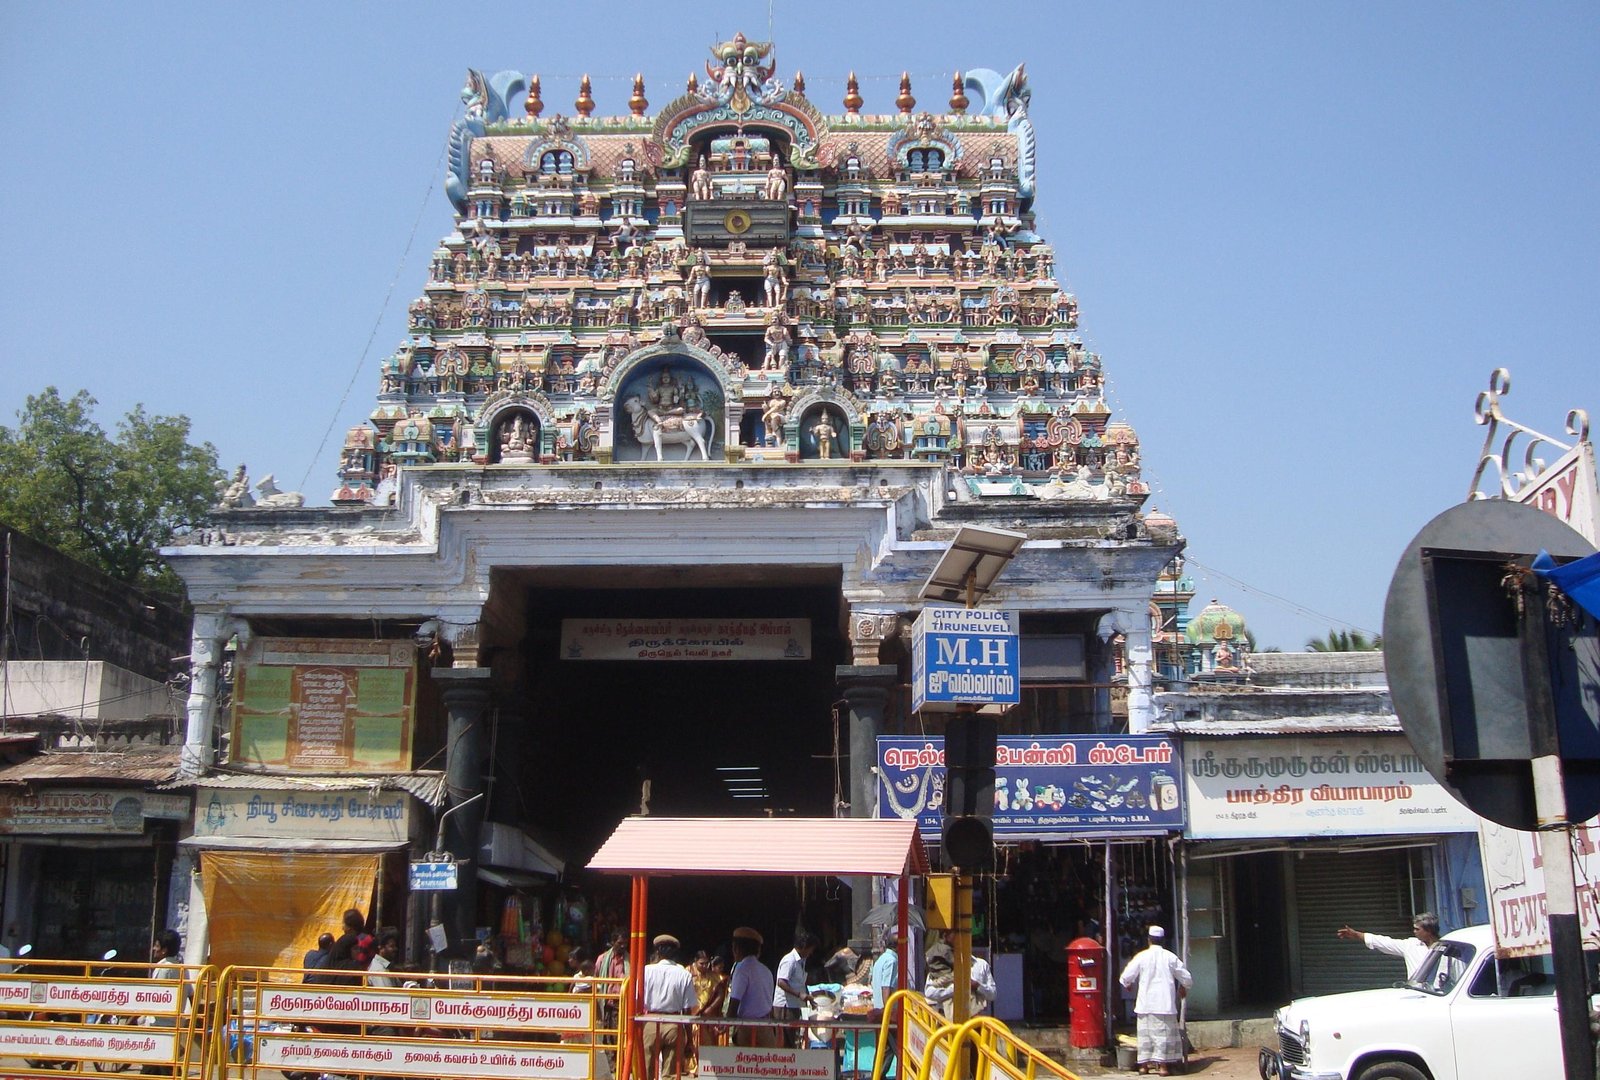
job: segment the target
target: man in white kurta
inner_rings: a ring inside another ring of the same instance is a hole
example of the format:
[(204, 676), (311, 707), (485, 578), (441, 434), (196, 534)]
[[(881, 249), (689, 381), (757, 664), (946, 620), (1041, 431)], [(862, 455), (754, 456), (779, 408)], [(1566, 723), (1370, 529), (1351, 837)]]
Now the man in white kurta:
[(1182, 1035), (1178, 1024), (1179, 1000), (1193, 982), (1191, 975), (1179, 957), (1164, 947), (1165, 929), (1152, 924), (1148, 929), (1149, 945), (1131, 959), (1120, 978), (1121, 986), (1137, 990), (1134, 1009), (1137, 1020), (1138, 1060), (1140, 1072), (1170, 1075), (1170, 1065), (1183, 1059)]

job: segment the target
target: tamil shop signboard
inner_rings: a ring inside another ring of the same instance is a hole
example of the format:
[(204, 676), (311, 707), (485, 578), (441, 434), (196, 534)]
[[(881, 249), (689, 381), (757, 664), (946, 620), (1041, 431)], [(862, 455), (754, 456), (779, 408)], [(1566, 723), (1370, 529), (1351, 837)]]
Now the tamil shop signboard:
[(243, 651), (235, 687), (231, 752), (233, 763), (290, 769), (388, 771), (409, 770), (416, 683), (416, 645), (411, 641), (257, 638)]
[(410, 796), (401, 791), (348, 790), (335, 792), (285, 789), (201, 789), (196, 795), (194, 835), (199, 838), (324, 839), (379, 841), (400, 845), (406, 843), (409, 833), (408, 813)]
[(189, 816), (189, 800), (187, 796), (160, 794), (128, 789), (41, 788), (29, 790), (19, 789), (0, 793), (0, 835), (40, 835), (82, 833), (143, 834), (147, 819), (182, 820)]
[(985, 711), (1001, 711), (1020, 702), (1021, 682), (1017, 611), (936, 606), (925, 608), (914, 623), (912, 644), (913, 682), (913, 711), (954, 711), (964, 704), (985, 707)]
[[(997, 746), (993, 825), (996, 838), (1019, 839), (1088, 834), (1144, 834), (1182, 829), (1184, 821), (1179, 762), (1175, 741), (1165, 736), (1116, 735), (1098, 736), (1001, 736)], [(927, 835), (938, 835), (945, 785), (943, 737), (878, 737), (878, 817), (916, 818)]]
[(1378, 736), (1355, 743), (1347, 738), (1192, 739), (1183, 766), (1189, 813), (1188, 838), (1214, 839), (1455, 833), (1476, 831), (1478, 819), (1430, 776), (1404, 736)]

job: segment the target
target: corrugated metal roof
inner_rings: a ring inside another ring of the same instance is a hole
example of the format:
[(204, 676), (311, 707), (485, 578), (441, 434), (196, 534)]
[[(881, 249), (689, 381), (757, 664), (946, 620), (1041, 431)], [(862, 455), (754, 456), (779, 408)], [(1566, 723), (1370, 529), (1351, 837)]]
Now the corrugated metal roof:
[(595, 870), (644, 874), (894, 875), (927, 872), (926, 857), (915, 821), (896, 819), (814, 818), (689, 818), (631, 817), (623, 820), (587, 866)]
[(208, 789), (340, 791), (383, 790), (403, 790), (434, 809), (443, 804), (446, 789), (444, 773), (436, 771), (413, 772), (362, 776), (307, 776), (276, 773), (218, 773), (163, 785), (167, 789), (201, 788)]
[(162, 784), (173, 779), (177, 774), (181, 748), (176, 746), (135, 746), (117, 750), (46, 752), (11, 765), (0, 766), (0, 785), (16, 785), (50, 781), (61, 782), (95, 781), (105, 783)]
[(1326, 716), (1304, 716), (1255, 721), (1233, 720), (1159, 721), (1151, 725), (1151, 732), (1174, 732), (1187, 737), (1221, 737), (1290, 735), (1307, 736), (1349, 734), (1379, 734), (1400, 733), (1403, 729), (1394, 714), (1338, 714)]

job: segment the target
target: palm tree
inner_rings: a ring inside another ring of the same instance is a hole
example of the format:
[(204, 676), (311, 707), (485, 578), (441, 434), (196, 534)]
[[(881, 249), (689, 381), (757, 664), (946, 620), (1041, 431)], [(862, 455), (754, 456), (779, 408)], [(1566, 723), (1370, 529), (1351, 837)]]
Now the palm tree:
[(1361, 630), (1340, 631), (1331, 629), (1325, 637), (1312, 639), (1307, 642), (1306, 650), (1316, 652), (1357, 652), (1382, 650), (1382, 634), (1369, 639)]

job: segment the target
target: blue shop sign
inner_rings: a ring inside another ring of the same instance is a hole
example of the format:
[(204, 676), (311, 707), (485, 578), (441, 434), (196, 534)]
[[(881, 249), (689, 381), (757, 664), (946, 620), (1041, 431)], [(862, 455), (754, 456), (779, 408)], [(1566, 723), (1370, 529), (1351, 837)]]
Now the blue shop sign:
[[(1002, 736), (997, 742), (994, 835), (1017, 839), (1084, 834), (1138, 834), (1182, 830), (1184, 823), (1181, 767), (1175, 741), (1167, 736), (1137, 735), (1077, 736)], [(925, 835), (938, 835), (946, 776), (942, 737), (878, 737), (878, 817), (916, 818)]]
[(1000, 709), (1020, 702), (1021, 679), (1017, 613), (1013, 611), (928, 606), (918, 617), (912, 629), (913, 711), (954, 711), (959, 704), (986, 706)]
[(457, 864), (453, 861), (419, 861), (410, 863), (409, 883), (411, 891), (454, 891), (458, 889)]

